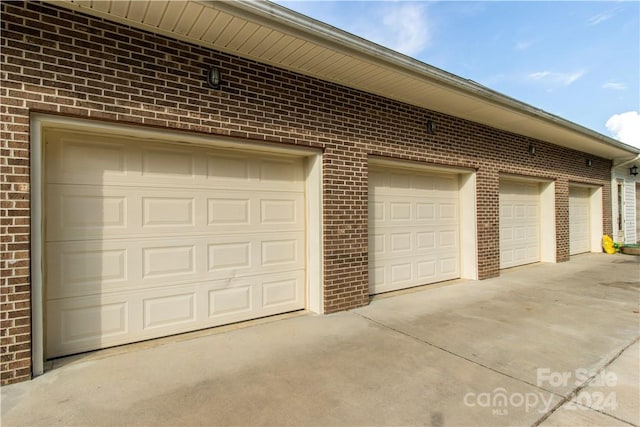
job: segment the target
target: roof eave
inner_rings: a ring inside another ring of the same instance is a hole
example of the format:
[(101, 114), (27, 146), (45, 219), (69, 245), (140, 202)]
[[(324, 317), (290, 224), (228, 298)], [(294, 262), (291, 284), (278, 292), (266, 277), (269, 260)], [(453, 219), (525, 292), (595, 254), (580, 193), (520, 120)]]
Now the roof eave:
[[(87, 2), (80, 0), (44, 0), (55, 4), (174, 38), (269, 64), (403, 102), (487, 125), (495, 128), (549, 142), (609, 159), (625, 159), (635, 157), (640, 151), (636, 148), (497, 92), (470, 80), (465, 79), (341, 30), (268, 1), (244, 0), (229, 1), (189, 0), (181, 3), (190, 3), (221, 12), (275, 30), (320, 47), (328, 52), (336, 52), (370, 65), (429, 90), (446, 91), (454, 100), (448, 101), (448, 105), (433, 105), (432, 102), (398, 93), (389, 93), (385, 87), (362, 83), (356, 84), (349, 81), (348, 76), (329, 76), (285, 64), (213, 42), (206, 42), (177, 31), (147, 24), (143, 19), (134, 20), (114, 14), (99, 4), (109, 2)], [(154, 0), (137, 0), (151, 4)]]

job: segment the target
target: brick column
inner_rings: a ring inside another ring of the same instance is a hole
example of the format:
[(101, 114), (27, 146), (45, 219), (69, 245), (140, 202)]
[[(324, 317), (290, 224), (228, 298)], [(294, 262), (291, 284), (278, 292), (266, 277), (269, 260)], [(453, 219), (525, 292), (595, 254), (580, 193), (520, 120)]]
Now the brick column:
[(345, 146), (328, 148), (323, 155), (324, 247), (324, 297), (325, 311), (329, 313), (366, 305), (369, 301), (368, 278), (368, 196), (367, 157), (365, 152), (354, 152), (356, 148)]
[(499, 218), (499, 175), (496, 169), (485, 167), (481, 167), (477, 172), (476, 178), (477, 192), (478, 196), (477, 203), (477, 227), (478, 249), (478, 275), (479, 279), (485, 279), (499, 276), (500, 263)]
[(556, 179), (555, 186), (555, 199), (556, 233), (556, 262), (562, 262), (569, 261), (569, 204), (569, 184), (567, 179), (563, 177)]

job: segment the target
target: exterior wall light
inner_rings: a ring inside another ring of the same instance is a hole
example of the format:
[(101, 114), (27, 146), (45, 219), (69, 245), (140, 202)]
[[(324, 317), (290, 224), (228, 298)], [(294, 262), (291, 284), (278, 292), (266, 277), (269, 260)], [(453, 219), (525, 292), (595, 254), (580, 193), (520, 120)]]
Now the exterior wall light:
[(207, 82), (210, 88), (215, 89), (219, 89), (221, 84), (221, 80), (220, 73), (219, 69), (214, 66), (210, 67), (207, 73)]
[(528, 152), (533, 155), (536, 153), (536, 147), (532, 144), (530, 144), (528, 148)]
[(586, 162), (586, 166), (590, 167), (594, 164), (593, 163), (592, 159), (587, 159)]
[(428, 134), (435, 134), (436, 128), (436, 126), (432, 119), (427, 119), (426, 125), (426, 129)]
[(634, 176), (634, 177), (638, 175), (638, 166), (635, 165), (630, 168), (630, 175)]

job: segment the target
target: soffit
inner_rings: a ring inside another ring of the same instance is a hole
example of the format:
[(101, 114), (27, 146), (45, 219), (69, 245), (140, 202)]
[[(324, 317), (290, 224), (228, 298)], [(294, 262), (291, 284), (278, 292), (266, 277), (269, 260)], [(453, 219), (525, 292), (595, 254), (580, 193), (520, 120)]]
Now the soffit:
[(139, 28), (247, 58), (410, 104), (567, 147), (583, 151), (609, 159), (630, 157), (638, 150), (593, 131), (493, 91), (476, 83), (453, 75), (272, 3), (260, 1), (106, 0), (51, 0), (52, 3)]

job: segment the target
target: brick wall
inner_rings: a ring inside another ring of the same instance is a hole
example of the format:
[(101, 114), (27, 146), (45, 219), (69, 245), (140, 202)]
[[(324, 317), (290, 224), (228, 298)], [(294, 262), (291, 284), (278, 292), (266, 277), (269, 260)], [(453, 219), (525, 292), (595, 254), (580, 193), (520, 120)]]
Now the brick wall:
[[(324, 300), (327, 313), (350, 308), (368, 303), (367, 157), (371, 155), (477, 169), (478, 266), (481, 279), (499, 275), (498, 187), (501, 171), (556, 180), (557, 260), (568, 260), (568, 181), (603, 185), (604, 231), (611, 234), (609, 161), (401, 103), (229, 55), (36, 2), (2, 2), (2, 88), (2, 148), (1, 210), (2, 214), (2, 294), (1, 380), (4, 385), (30, 377), (29, 173), (29, 114), (41, 112), (244, 138), (269, 144), (287, 144), (323, 148), (324, 264)], [(214, 64), (220, 68), (224, 82), (221, 90), (210, 90), (205, 83), (205, 69)], [(426, 116), (435, 121), (438, 132), (433, 136), (425, 131)], [(527, 153), (530, 142), (538, 148), (535, 156)], [(585, 158), (594, 158), (593, 167), (585, 168)]]

